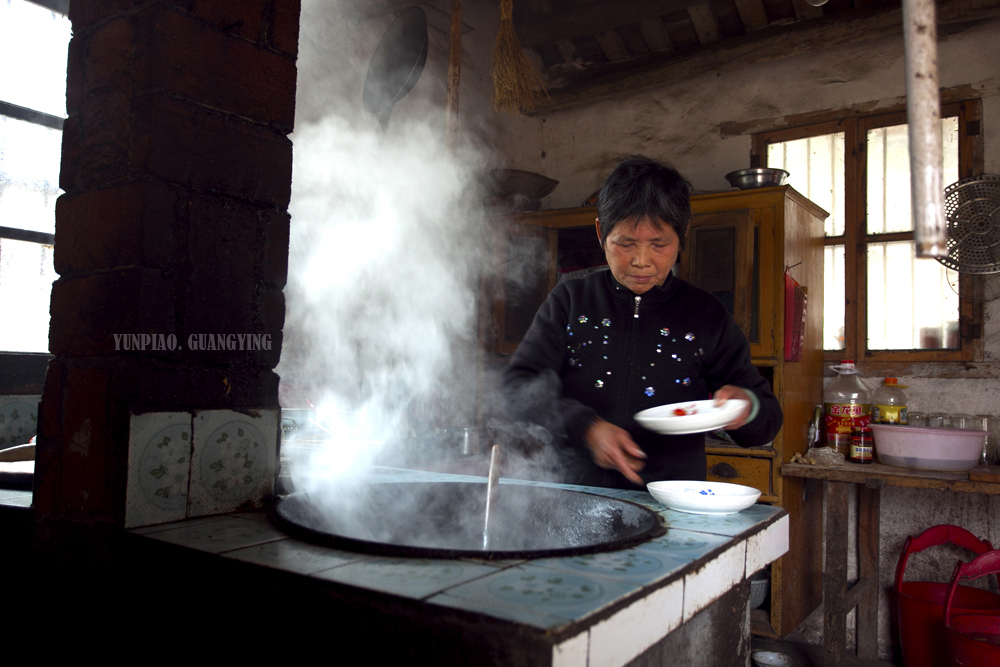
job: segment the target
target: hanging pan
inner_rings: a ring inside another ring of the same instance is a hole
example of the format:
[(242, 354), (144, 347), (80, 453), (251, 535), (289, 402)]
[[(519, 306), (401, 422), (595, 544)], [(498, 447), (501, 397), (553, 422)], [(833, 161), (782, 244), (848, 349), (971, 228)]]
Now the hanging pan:
[(380, 126), (384, 131), (394, 105), (413, 88), (421, 74), (427, 58), (428, 48), (427, 20), (424, 10), (419, 7), (410, 7), (399, 14), (384, 34), (374, 53), (365, 78), (362, 99), (364, 108), (378, 118)]

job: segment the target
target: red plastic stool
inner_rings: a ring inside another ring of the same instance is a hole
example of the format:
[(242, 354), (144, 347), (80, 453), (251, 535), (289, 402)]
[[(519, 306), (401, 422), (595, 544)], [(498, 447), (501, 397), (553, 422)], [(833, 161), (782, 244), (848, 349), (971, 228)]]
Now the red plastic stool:
[[(968, 549), (979, 555), (992, 551), (994, 547), (987, 541), (982, 541), (963, 528), (951, 525), (939, 525), (927, 529), (917, 537), (908, 536), (897, 565), (895, 583), (902, 655), (906, 667), (939, 667), (948, 663), (948, 641), (944, 626), (944, 607), (950, 584), (930, 582), (903, 582), (904, 571), (910, 554), (920, 552), (929, 547), (949, 543)], [(956, 588), (952, 614), (1000, 613), (1000, 595), (967, 586)]]
[(947, 632), (951, 665), (963, 667), (995, 667), (1000, 664), (1000, 609), (994, 614), (980, 613), (956, 615), (957, 611), (952, 605), (957, 596), (957, 591), (962, 589), (957, 585), (961, 579), (973, 579), (988, 574), (1000, 574), (1000, 549), (980, 556), (968, 563), (958, 562), (946, 598), (944, 613), (944, 622)]

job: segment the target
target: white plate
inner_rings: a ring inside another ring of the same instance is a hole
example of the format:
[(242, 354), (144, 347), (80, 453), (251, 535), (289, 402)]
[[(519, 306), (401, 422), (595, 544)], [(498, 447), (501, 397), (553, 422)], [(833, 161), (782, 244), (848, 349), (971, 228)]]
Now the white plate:
[(658, 501), (673, 510), (696, 514), (723, 515), (734, 514), (754, 504), (762, 493), (758, 489), (740, 485), (719, 482), (672, 480), (655, 482), (647, 484), (648, 491)]
[[(646, 429), (663, 434), (687, 434), (711, 431), (720, 428), (733, 421), (748, 405), (748, 401), (741, 399), (729, 399), (720, 406), (714, 406), (714, 400), (708, 400), (677, 403), (644, 410), (633, 415), (637, 422)], [(683, 410), (689, 414), (682, 416), (675, 414), (675, 410)]]

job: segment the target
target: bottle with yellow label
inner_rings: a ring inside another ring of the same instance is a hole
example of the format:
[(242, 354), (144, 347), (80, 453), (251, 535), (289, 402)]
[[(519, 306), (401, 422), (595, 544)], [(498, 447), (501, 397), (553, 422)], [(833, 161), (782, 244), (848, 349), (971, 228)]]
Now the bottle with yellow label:
[(872, 422), (886, 424), (907, 424), (907, 397), (902, 387), (897, 384), (897, 377), (885, 378), (884, 383), (875, 394), (872, 400)]

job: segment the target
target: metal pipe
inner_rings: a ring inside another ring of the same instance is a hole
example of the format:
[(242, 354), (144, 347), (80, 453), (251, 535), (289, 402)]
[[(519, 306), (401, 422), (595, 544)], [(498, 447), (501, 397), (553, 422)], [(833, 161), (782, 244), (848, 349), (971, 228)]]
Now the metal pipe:
[(491, 455), (487, 487), (487, 498), (483, 534), (483, 551), (489, 551), (489, 537), (490, 519), (492, 514), (495, 509), (499, 476), (499, 455), (500, 449), (499, 445), (494, 445), (491, 451)]
[(446, 144), (450, 149), (454, 150), (458, 143), (460, 68), (461, 64), (462, 4), (461, 0), (453, 0), (450, 21), (449, 57), (447, 75), (446, 120)]
[(940, 102), (937, 71), (936, 16), (934, 0), (903, 0), (905, 67), (911, 182), (912, 210), (917, 257), (934, 257), (947, 256), (947, 229), (943, 213), (942, 144), (940, 117)]

